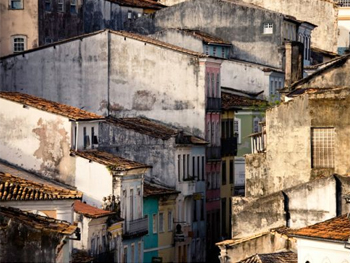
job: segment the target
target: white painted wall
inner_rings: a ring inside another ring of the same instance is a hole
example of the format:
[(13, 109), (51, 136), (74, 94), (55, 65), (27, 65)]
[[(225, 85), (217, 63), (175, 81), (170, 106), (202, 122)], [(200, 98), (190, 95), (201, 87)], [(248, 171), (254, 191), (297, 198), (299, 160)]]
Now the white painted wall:
[(226, 87), (252, 92), (264, 91), (263, 95), (267, 98), (269, 97), (269, 77), (270, 73), (263, 72), (262, 70), (263, 66), (258, 66), (260, 65), (250, 63), (233, 60), (224, 60), (221, 66), (221, 86)]
[(106, 166), (95, 162), (91, 162), (87, 159), (77, 156), (75, 157), (76, 163), (76, 182), (75, 186), (84, 193), (83, 200), (87, 202), (88, 204), (96, 207), (101, 208), (103, 202), (102, 198), (108, 196), (113, 193), (112, 191), (112, 176), (108, 170), (107, 170)]
[(338, 41), (338, 47), (348, 47), (349, 49), (350, 43), (350, 18), (350, 7), (342, 7), (344, 8), (339, 8), (338, 19), (338, 26), (339, 30)]
[(338, 243), (332, 242), (311, 240), (297, 237), (297, 243), (298, 263), (304, 263), (308, 261), (311, 263), (349, 263), (350, 261), (349, 254), (349, 250), (344, 248), (344, 243)]
[(0, 118), (1, 122), (0, 129), (0, 143), (1, 147), (0, 154), (0, 158), (8, 162), (48, 177), (52, 177), (70, 184), (74, 185), (74, 178), (72, 175), (74, 172), (74, 161), (69, 155), (69, 151), (71, 147), (71, 123), (68, 118), (58, 115), (39, 110), (35, 108), (28, 106), (24, 108), (22, 104), (6, 100), (0, 98)]

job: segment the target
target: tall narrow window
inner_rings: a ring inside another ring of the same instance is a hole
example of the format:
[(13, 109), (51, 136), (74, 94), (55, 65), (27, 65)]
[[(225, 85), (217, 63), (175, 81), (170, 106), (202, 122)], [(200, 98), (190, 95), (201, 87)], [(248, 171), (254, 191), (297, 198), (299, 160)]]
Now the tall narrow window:
[(215, 96), (214, 92), (215, 94), (215, 84), (214, 86), (215, 82), (215, 76), (213, 72), (211, 75), (211, 87), (212, 91), (211, 89), (212, 92), (211, 97), (214, 98)]
[(168, 231), (172, 231), (173, 229), (173, 215), (172, 210), (168, 210)]
[(135, 248), (134, 244), (131, 244), (131, 262), (135, 262)]
[(200, 174), (201, 176), (200, 171), (200, 158), (201, 157), (197, 156), (197, 180), (200, 180)]
[(157, 228), (158, 224), (157, 219), (157, 214), (153, 214), (152, 221), (153, 219), (152, 225), (153, 223), (153, 234), (157, 233)]
[(205, 54), (208, 55), (209, 55), (209, 49), (208, 45), (205, 45)]
[(70, 7), (70, 12), (73, 14), (77, 13), (76, 4), (76, 0), (71, 0)]
[(195, 156), (193, 156), (192, 159), (192, 176), (193, 178), (197, 177), (197, 175), (195, 171), (196, 166), (195, 161)]
[(227, 177), (226, 172), (226, 161), (222, 161), (222, 172), (221, 170), (222, 176), (222, 185), (226, 185), (226, 175)]
[(187, 172), (187, 178), (189, 178), (190, 174), (189, 175), (190, 171), (190, 156), (191, 155), (187, 154), (187, 161), (186, 162), (187, 166), (187, 170), (186, 168)]
[(213, 50), (213, 56), (216, 56), (216, 47), (214, 45)]
[(224, 58), (225, 58), (225, 49), (223, 46), (221, 49), (221, 57)]
[(87, 139), (86, 127), (83, 127), (83, 144), (84, 142), (83, 146), (85, 150), (87, 146), (87, 141), (86, 137)]
[(58, 12), (64, 12), (64, 1), (62, 0), (58, 0)]
[(51, 11), (51, 0), (45, 0), (45, 11), (49, 11), (47, 12)]
[(132, 19), (132, 13), (129, 9), (128, 13), (127, 17), (129, 18), (127, 19)]
[(94, 138), (95, 136), (94, 131), (94, 127), (91, 127), (91, 134), (92, 142), (91, 147), (94, 148)]
[(193, 220), (194, 222), (197, 221), (197, 201), (195, 200), (193, 200), (193, 205), (194, 203), (193, 208)]
[(311, 133), (312, 140), (311, 144), (312, 156), (312, 168), (334, 168), (334, 128), (312, 128)]
[(134, 220), (134, 193), (133, 189), (130, 189), (130, 220)]
[(217, 74), (216, 79), (216, 97), (219, 98), (221, 97), (220, 90), (220, 74)]
[(159, 232), (164, 232), (164, 214), (165, 213), (161, 212), (159, 214)]
[(233, 160), (230, 160), (229, 165), (229, 178), (230, 184), (233, 184), (234, 182), (234, 164)]
[(238, 143), (241, 143), (241, 120), (237, 118), (235, 118), (234, 121), (234, 132), (237, 137), (238, 137), (237, 139)]
[(186, 163), (186, 156), (187, 155), (183, 154), (183, 179), (184, 179), (188, 178), (186, 176), (186, 166), (187, 168)]
[(206, 83), (207, 81), (207, 97), (210, 97), (210, 93), (211, 95), (210, 90), (210, 73), (207, 73), (206, 75), (207, 79)]
[(142, 262), (142, 243), (140, 242), (138, 242), (138, 262)]
[(178, 155), (178, 160), (177, 161), (178, 165), (177, 169), (178, 167), (178, 180), (180, 183), (181, 179), (181, 155)]
[(204, 176), (205, 172), (205, 160), (203, 155), (202, 158), (202, 163), (201, 161), (202, 167), (201, 171), (202, 175), (202, 180), (204, 181), (205, 180)]

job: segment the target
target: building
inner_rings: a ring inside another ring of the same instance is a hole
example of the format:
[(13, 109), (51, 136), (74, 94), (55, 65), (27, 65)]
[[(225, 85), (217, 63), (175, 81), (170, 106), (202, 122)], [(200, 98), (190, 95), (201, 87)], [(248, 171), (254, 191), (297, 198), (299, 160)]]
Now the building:
[(77, 237), (74, 236), (78, 228), (65, 221), (58, 220), (48, 217), (33, 214), (29, 212), (25, 212), (15, 208), (3, 206), (3, 203), (0, 208), (1, 221), (0, 238), (1, 249), (0, 262), (7, 262), (15, 261), (22, 262), (40, 262), (44, 261), (49, 262), (66, 262), (70, 261), (69, 248), (69, 240)]
[(337, 50), (339, 54), (343, 55), (348, 52), (349, 52), (350, 42), (350, 22), (349, 18), (350, 12), (350, 5), (349, 1), (345, 0), (339, 0), (337, 1), (338, 5), (338, 27), (339, 31), (338, 40), (338, 50)]
[(144, 182), (144, 214), (148, 219), (148, 233), (144, 238), (145, 247), (144, 248), (144, 262), (153, 262), (157, 260), (167, 262), (180, 262), (179, 255), (176, 258), (175, 251), (174, 240), (176, 232), (174, 226), (174, 217), (176, 210), (176, 198), (179, 193), (178, 191), (158, 185)]
[(331, 263), (336, 262), (349, 262), (349, 244), (350, 222), (346, 215), (342, 215), (325, 221), (296, 230), (293, 234), (297, 241), (298, 247), (298, 263), (311, 262), (327, 262)]
[(121, 262), (122, 243), (123, 221), (114, 211), (105, 210), (94, 207), (80, 201), (74, 201), (74, 221), (78, 223), (78, 226), (81, 230), (81, 239), (78, 241), (73, 241), (73, 248), (74, 254), (84, 252), (92, 257), (99, 262)]
[[(207, 141), (162, 122), (143, 117), (117, 118), (109, 117), (105, 123), (101, 124), (100, 137), (100, 147), (104, 150), (139, 162), (151, 164), (153, 169), (144, 176), (149, 184), (154, 184), (153, 191), (149, 192), (150, 197), (144, 200), (150, 224), (158, 220), (157, 216), (167, 201), (167, 199), (157, 201), (158, 196), (153, 196), (152, 192), (161, 193), (162, 187), (165, 193), (169, 192), (169, 188), (178, 193), (173, 201), (175, 206), (174, 210), (169, 210), (173, 218), (172, 233), (163, 226), (164, 231), (160, 231), (152, 224), (149, 228), (149, 243), (147, 243), (147, 261), (155, 257), (161, 257), (165, 260), (165, 254), (162, 247), (171, 249), (177, 261), (185, 260), (190, 261), (196, 258), (200, 261), (204, 260), (205, 254), (206, 223), (205, 212), (206, 193), (205, 168), (206, 162), (205, 158)], [(165, 208), (162, 216), (164, 221), (169, 214)], [(183, 234), (179, 237), (175, 234), (178, 226)], [(158, 244), (163, 241), (167, 243), (162, 246)]]
[(267, 263), (271, 262), (278, 263), (286, 263), (284, 262), (296, 263), (298, 262), (296, 253), (289, 251), (284, 251), (280, 252), (263, 254), (257, 254), (246, 259), (240, 261), (237, 263)]

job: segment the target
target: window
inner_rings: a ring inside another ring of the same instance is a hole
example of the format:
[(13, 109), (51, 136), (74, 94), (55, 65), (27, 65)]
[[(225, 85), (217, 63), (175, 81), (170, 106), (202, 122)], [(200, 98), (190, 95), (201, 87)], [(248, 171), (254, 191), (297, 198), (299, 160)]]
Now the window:
[(216, 97), (219, 98), (221, 97), (220, 90), (220, 74), (217, 74), (216, 79)]
[(134, 193), (133, 189), (130, 189), (130, 197), (129, 195), (130, 201), (130, 220), (134, 220), (134, 196), (133, 192)]
[(223, 161), (222, 164), (222, 172), (221, 170), (222, 176), (222, 185), (226, 185), (226, 161)]
[(215, 93), (214, 95), (215, 89), (215, 85), (214, 87), (215, 80), (214, 73), (212, 73), (211, 76), (211, 87), (212, 91), (211, 89), (212, 92), (211, 97), (215, 97)]
[(169, 210), (168, 213), (168, 231), (170, 231), (170, 233), (173, 229), (173, 215), (172, 210)]
[(233, 136), (233, 119), (222, 119), (221, 124), (221, 137), (224, 139), (228, 138), (232, 138)]
[(13, 52), (16, 53), (21, 52), (25, 50), (26, 50), (26, 37), (24, 36), (14, 36), (13, 38), (12, 36), (13, 46)]
[(205, 160), (203, 155), (202, 158), (202, 164), (201, 162), (202, 166), (201, 172), (202, 174), (202, 180), (204, 181), (205, 180), (204, 176), (205, 168), (204, 170), (205, 166)]
[(222, 198), (221, 203), (222, 203), (221, 206), (222, 216), (221, 214), (222, 223), (221, 221), (222, 228), (222, 232), (221, 232), (223, 236), (226, 236), (226, 198)]
[(213, 56), (216, 56), (216, 47), (213, 47)]
[(311, 136), (312, 142), (311, 140), (312, 160), (312, 168), (334, 168), (334, 128), (312, 128), (311, 132)]
[(186, 177), (186, 156), (187, 155), (183, 154), (183, 181)]
[(207, 97), (210, 97), (210, 74), (208, 73), (206, 74), (207, 78)]
[(197, 175), (195, 171), (196, 166), (195, 161), (195, 156), (193, 156), (192, 159), (192, 176), (193, 178), (197, 177)]
[(229, 178), (230, 184), (233, 184), (234, 182), (234, 164), (233, 160), (230, 160), (229, 165)]
[(190, 156), (191, 155), (187, 154), (187, 160), (186, 165), (187, 163), (187, 167), (186, 171), (187, 169), (186, 173), (187, 171), (186, 177), (189, 178), (190, 176), (189, 172), (190, 170)]
[(123, 256), (123, 263), (127, 263), (127, 254), (128, 250), (127, 246), (124, 247)]
[(10, 7), (8, 8), (12, 9), (16, 9), (14, 10), (19, 9), (23, 9), (23, 0), (10, 0)]
[(205, 54), (208, 55), (209, 55), (209, 48), (206, 44), (205, 49)]
[(200, 158), (201, 157), (197, 156), (197, 179), (199, 182), (200, 178)]
[(153, 214), (153, 218), (152, 216), (153, 222), (152, 221), (153, 225), (153, 234), (157, 233), (157, 224), (158, 226), (157, 219), (157, 214)]
[(266, 34), (273, 34), (273, 24), (271, 23), (264, 23), (263, 28), (263, 33)]
[(131, 262), (135, 262), (135, 248), (134, 244), (131, 244)]
[(193, 208), (193, 220), (194, 222), (197, 221), (197, 201), (195, 200), (193, 200), (193, 205), (194, 203)]
[(70, 7), (70, 12), (74, 14), (77, 13), (76, 4), (76, 0), (71, 0)]
[(200, 213), (200, 220), (203, 221), (204, 219), (204, 209), (205, 203), (203, 199), (199, 200), (201, 201), (200, 204), (201, 202)]
[(45, 0), (45, 11), (51, 11), (51, 0)]
[(241, 131), (240, 133), (241, 129), (241, 120), (237, 118), (235, 118), (234, 121), (234, 132), (237, 137), (238, 137), (237, 139), (238, 143), (241, 143), (241, 133), (240, 135)]
[(350, 0), (339, 0), (338, 3), (341, 7), (350, 7)]
[(141, 242), (138, 242), (138, 262), (142, 262), (142, 246)]
[(163, 212), (160, 212), (159, 215), (159, 232), (164, 232), (164, 216)]
[(64, 1), (62, 0), (58, 0), (58, 12), (64, 12)]
[[(94, 133), (94, 127), (91, 127), (91, 136), (92, 140), (94, 140), (95, 136)], [(94, 142), (94, 141), (92, 143), (92, 148), (94, 148), (94, 144), (93, 146)]]
[(128, 14), (127, 18), (129, 19), (132, 19), (132, 13), (129, 9)]
[(258, 133), (259, 131), (259, 125), (260, 119), (257, 117), (256, 116), (253, 120), (253, 133)]
[(224, 58), (225, 58), (225, 49), (223, 46), (221, 49), (221, 57)]
[(178, 180), (180, 183), (181, 179), (181, 155), (178, 155)]
[(85, 150), (87, 146), (87, 139), (86, 141), (87, 136), (86, 131), (86, 127), (83, 127), (83, 138), (84, 141), (83, 144), (84, 142), (83, 146)]

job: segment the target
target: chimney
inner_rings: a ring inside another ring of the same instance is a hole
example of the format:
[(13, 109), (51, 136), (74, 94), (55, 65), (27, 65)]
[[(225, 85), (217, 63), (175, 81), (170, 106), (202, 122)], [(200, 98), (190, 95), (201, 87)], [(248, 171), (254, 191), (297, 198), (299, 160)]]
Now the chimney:
[(301, 43), (296, 41), (292, 41), (290, 42), (286, 42), (285, 45), (285, 85), (284, 90), (289, 91), (291, 91), (291, 85), (295, 82), (303, 78), (303, 61), (304, 45)]

